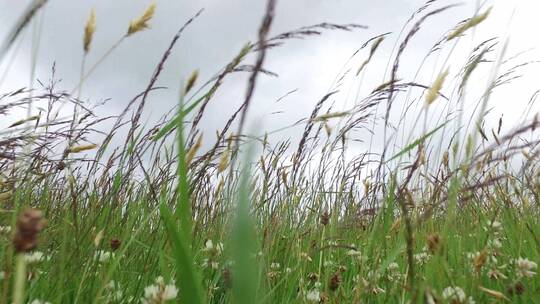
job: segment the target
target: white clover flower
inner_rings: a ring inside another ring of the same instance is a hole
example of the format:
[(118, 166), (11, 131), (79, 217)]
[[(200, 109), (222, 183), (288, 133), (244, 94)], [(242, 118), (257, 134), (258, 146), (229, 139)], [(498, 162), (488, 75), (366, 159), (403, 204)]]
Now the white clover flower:
[(218, 262), (214, 260), (205, 258), (204, 260), (203, 258), (202, 266), (206, 268), (218, 269), (219, 267), (219, 262)]
[(24, 254), (24, 260), (25, 260), (27, 264), (34, 264), (42, 261), (46, 259), (46, 258), (42, 252), (38, 251), (33, 251), (35, 252)]
[(168, 284), (166, 285), (163, 277), (160, 276), (155, 279), (155, 284), (145, 287), (144, 292), (144, 297), (140, 299), (142, 304), (158, 304), (165, 303), (170, 300), (172, 300), (176, 298), (178, 294), (178, 290), (174, 283)]
[(29, 302), (29, 304), (51, 304), (50, 302), (38, 299), (34, 299), (33, 301)]
[(425, 264), (429, 260), (431, 256), (426, 252), (425, 251), (423, 252), (419, 252), (421, 253), (414, 254), (414, 258), (416, 262), (417, 263), (421, 265)]
[(208, 239), (205, 243), (205, 248), (203, 250), (207, 252), (210, 251), (212, 251), (214, 249), (214, 245), (212, 240), (210, 239)]
[(315, 288), (313, 288), (306, 293), (305, 297), (306, 301), (313, 302), (320, 302), (321, 297), (320, 294), (319, 290)]
[(106, 286), (107, 293), (106, 298), (107, 298), (107, 302), (117, 302), (121, 301), (124, 295), (119, 283), (114, 281), (115, 280), (111, 280)]
[(520, 257), (514, 261), (516, 267), (517, 277), (520, 278), (526, 277), (529, 278), (535, 276), (536, 274), (535, 270), (537, 269), (537, 263), (531, 261), (525, 258)]
[(486, 226), (484, 226), (484, 230), (487, 231), (491, 231), (495, 234), (493, 235), (497, 235), (502, 232), (502, 225), (500, 222), (496, 221), (491, 222), (489, 219), (486, 224)]
[(387, 279), (392, 282), (395, 281), (399, 281), (402, 277), (402, 275), (399, 270), (399, 266), (397, 263), (393, 262), (394, 263), (390, 263), (387, 268)]
[(389, 264), (387, 268), (390, 271), (395, 271), (399, 269), (399, 265), (397, 263), (393, 262)]
[(97, 250), (94, 255), (94, 259), (98, 260), (100, 263), (104, 263), (109, 261), (109, 260), (115, 256), (113, 252), (101, 250)]
[(323, 264), (324, 267), (333, 267), (335, 264), (335, 262), (331, 260), (325, 260)]
[(487, 241), (489, 242), (486, 244), (490, 247), (494, 249), (500, 249), (502, 248), (502, 244), (499, 238), (496, 238), (492, 240), (491, 239)]
[(353, 249), (352, 249), (348, 251), (347, 250), (346, 255), (351, 256), (361, 256), (361, 252), (357, 250)]
[[(376, 295), (381, 293), (385, 293), (386, 291), (382, 288), (378, 286), (378, 282), (380, 279), (380, 273), (376, 271), (369, 271), (367, 275), (367, 279), (361, 277), (361, 281), (365, 289), (369, 290), (372, 293)], [(355, 280), (353, 277), (353, 281)]]
[(443, 290), (442, 295), (443, 299), (444, 299), (452, 303), (459, 304), (474, 304), (475, 302), (473, 298), (471, 297), (467, 297), (463, 289), (459, 287), (455, 286), (449, 286)]
[(309, 262), (312, 262), (312, 258), (309, 256), (310, 255), (304, 252), (301, 252), (300, 254), (300, 258), (302, 258)]

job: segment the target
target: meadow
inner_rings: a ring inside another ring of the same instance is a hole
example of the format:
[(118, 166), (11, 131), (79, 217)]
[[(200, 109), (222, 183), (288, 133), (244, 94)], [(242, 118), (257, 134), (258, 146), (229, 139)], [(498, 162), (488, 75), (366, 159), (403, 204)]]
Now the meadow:
[[(536, 268), (540, 257), (540, 188), (538, 119), (532, 114), (502, 133), (503, 118), (493, 127), (483, 122), (491, 107), (488, 102), (499, 86), (511, 86), (516, 71), (528, 62), (509, 63), (504, 40), (489, 39), (472, 48), (463, 66), (417, 67), (438, 70), (429, 84), (399, 77), (404, 52), (415, 43), (415, 36), (442, 13), (453, 8), (429, 0), (405, 24), (394, 47), (385, 81), (363, 96), (348, 111), (338, 111), (327, 105), (334, 101), (339, 85), (315, 102), (310, 116), (295, 124), (303, 129), (299, 141), (281, 138), (270, 131), (255, 133), (247, 123), (248, 109), (258, 102), (254, 96), (262, 75), (273, 73), (264, 69), (266, 54), (292, 40), (307, 39), (334, 31), (362, 31), (363, 25), (322, 23), (271, 36), (276, 1), (269, 0), (254, 42), (248, 43), (209, 80), (201, 80), (196, 70), (182, 81), (175, 107), (154, 126), (143, 123), (149, 96), (159, 88), (156, 83), (183, 33), (205, 12), (200, 10), (178, 30), (155, 67), (146, 87), (134, 94), (124, 110), (109, 117), (97, 117), (79, 95), (88, 77), (126, 40), (150, 28), (157, 5), (153, 3), (127, 26), (125, 33), (97, 62), (87, 62), (86, 55), (91, 52), (99, 19), (93, 11), (81, 26), (83, 55), (81, 76), (75, 89), (60, 89), (55, 73), (39, 88), (26, 88), (0, 94), (0, 114), (11, 119), (14, 111), (41, 106), (45, 111), (24, 116), (0, 131), (0, 303), (236, 303), (241, 304), (264, 303), (540, 303), (540, 281)], [(246, 74), (245, 99), (217, 134), (202, 134), (201, 121), (226, 79), (235, 74)], [(484, 6), (475, 15), (460, 22), (440, 36), (426, 56), (453, 48), (490, 17), (490, 8)], [(362, 63), (336, 76), (363, 76), (382, 44), (392, 44), (388, 33), (369, 38), (354, 54)], [(0, 52), (1, 59), (47, 1), (39, 1), (21, 16)], [(479, 81), (471, 82), (481, 68), (488, 71), (487, 83), (473, 103), (475, 112), (464, 110), (470, 86), (478, 90)], [(384, 139), (385, 146), (379, 151), (371, 145), (351, 150), (357, 132)], [(415, 106), (415, 134), (398, 113)], [(532, 112), (537, 94), (533, 95), (527, 112)]]

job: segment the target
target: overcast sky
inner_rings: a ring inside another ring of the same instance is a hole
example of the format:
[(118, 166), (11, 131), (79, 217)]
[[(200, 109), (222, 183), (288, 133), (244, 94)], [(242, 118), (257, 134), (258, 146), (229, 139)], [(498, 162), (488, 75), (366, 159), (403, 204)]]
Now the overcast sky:
[[(333, 104), (336, 109), (346, 109), (354, 103), (356, 90), (359, 86), (369, 91), (383, 82), (388, 61), (401, 29), (411, 14), (424, 4), (425, 0), (280, 0), (278, 4), (275, 21), (272, 28), (273, 34), (321, 22), (366, 24), (370, 29), (351, 32), (328, 32), (321, 36), (290, 42), (281, 48), (270, 51), (265, 68), (279, 74), (279, 79), (263, 76), (260, 80), (249, 117), (250, 125), (254, 122), (266, 130), (272, 130), (308, 116), (316, 102), (331, 89), (334, 80), (354, 51), (370, 38), (381, 33), (392, 32), (364, 76), (360, 78), (351, 78)], [(154, 68), (173, 35), (184, 22), (201, 8), (206, 9), (199, 19), (183, 35), (159, 81), (159, 85), (167, 86), (170, 90), (154, 93), (149, 100), (144, 118), (152, 120), (167, 112), (177, 101), (179, 83), (195, 69), (200, 69), (202, 79), (208, 79), (231, 59), (247, 41), (254, 41), (264, 9), (265, 0), (206, 0), (190, 1), (158, 0), (156, 13), (149, 30), (126, 39), (85, 83), (82, 94), (82, 99), (96, 101), (111, 98), (100, 110), (102, 114), (115, 114), (120, 112), (130, 99), (146, 86)], [(42, 26), (36, 73), (38, 79), (47, 80), (50, 76), (51, 65), (56, 61), (57, 77), (63, 79), (60, 89), (71, 91), (78, 80), (82, 54), (82, 34), (84, 25), (91, 8), (95, 8), (97, 16), (97, 29), (87, 63), (89, 67), (126, 31), (129, 21), (140, 14), (152, 2), (148, 0), (90, 0), (84, 1), (62, 0), (50, 0), (42, 14)], [(537, 30), (540, 26), (540, 0), (493, 0), (484, 5), (482, 11), (493, 4), (494, 10), (489, 19), (472, 34), (463, 39), (455, 54), (466, 54), (477, 42), (496, 36), (503, 38), (510, 36), (509, 56), (525, 50), (522, 60), (540, 59), (538, 48), (540, 40)], [(426, 23), (405, 54), (399, 78), (411, 78), (429, 49), (445, 32), (464, 19), (473, 16), (479, 1), (465, 0), (462, 5), (431, 19)], [(211, 134), (220, 128), (243, 98), (245, 91), (245, 77), (235, 76), (229, 79), (209, 107), (202, 128)], [(538, 87), (538, 67), (526, 69), (527, 77), (511, 88), (502, 88), (491, 102), (498, 111), (491, 116), (496, 120), (501, 112), (509, 119), (517, 119), (529, 97)], [(6, 81), (1, 84), (0, 91), (6, 91), (29, 85), (31, 27), (20, 37), (20, 45), (15, 47), (0, 68), (0, 76), (6, 71), (7, 63), (12, 60)], [(2, 39), (30, 1), (0, 0), (0, 39)], [(418, 78), (428, 85), (440, 70), (445, 61), (440, 58)], [(278, 104), (274, 103), (277, 98), (294, 89), (299, 90)], [(358, 65), (367, 57), (367, 49), (348, 66)], [(286, 131), (286, 136), (296, 137), (302, 130), (297, 128)], [(460, 2), (440, 0), (432, 8)], [(445, 64), (452, 67), (453, 59)]]

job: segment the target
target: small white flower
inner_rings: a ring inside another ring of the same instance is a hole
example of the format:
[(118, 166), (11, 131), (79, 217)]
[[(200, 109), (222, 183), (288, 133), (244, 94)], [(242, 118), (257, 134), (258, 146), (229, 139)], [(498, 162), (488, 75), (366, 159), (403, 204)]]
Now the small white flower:
[(118, 302), (122, 300), (123, 296), (124, 296), (119, 283), (115, 282), (116, 281), (112, 280), (106, 285), (106, 289), (108, 293), (107, 296), (107, 302)]
[(330, 260), (325, 260), (323, 264), (323, 265), (325, 268), (328, 267), (333, 267), (335, 265), (334, 261)]
[(98, 260), (100, 263), (104, 263), (109, 261), (109, 260), (115, 256), (114, 253), (107, 251), (101, 250), (97, 250), (94, 255), (94, 259)]
[(395, 281), (399, 281), (402, 277), (402, 276), (399, 270), (399, 266), (397, 263), (393, 262), (394, 263), (390, 263), (387, 268), (387, 279), (392, 282)]
[(421, 253), (414, 254), (414, 258), (417, 263), (421, 265), (425, 264), (430, 259), (430, 255), (426, 252), (419, 252)]
[(306, 295), (306, 297), (305, 295), (306, 301), (315, 302), (319, 302), (320, 300), (321, 299), (319, 290), (315, 288), (309, 290)]
[(203, 259), (202, 266), (206, 268), (218, 269), (219, 267), (219, 262), (216, 261), (211, 259)]
[(209, 239), (205, 242), (205, 246), (204, 251), (209, 252), (207, 251), (212, 251), (214, 249), (214, 245), (212, 240), (210, 239)]
[(349, 256), (361, 256), (361, 252), (357, 250), (353, 249), (350, 250), (345, 253)]
[(467, 297), (463, 289), (459, 287), (455, 286), (450, 286), (446, 288), (445, 288), (442, 293), (442, 297), (446, 300), (452, 303), (461, 304), (474, 304), (475, 302), (473, 298), (471, 297)]
[(285, 273), (289, 274), (290, 273), (292, 272), (292, 269), (288, 267), (286, 268), (285, 269)]
[(43, 253), (39, 251), (35, 251), (33, 252), (24, 254), (24, 260), (25, 260), (27, 264), (32, 264), (40, 262), (46, 259)]
[(338, 242), (337, 242), (333, 240), (329, 240), (327, 244), (328, 244), (328, 246), (334, 247), (338, 246)]
[(525, 277), (529, 278), (535, 276), (536, 274), (535, 270), (537, 269), (537, 263), (531, 261), (525, 258), (520, 257), (514, 261), (516, 267), (517, 277), (520, 278)]
[(500, 222), (496, 221), (491, 222), (489, 219), (486, 224), (486, 226), (484, 226), (484, 230), (487, 231), (492, 231), (494, 235), (497, 235), (502, 232), (502, 225)]
[(387, 268), (390, 271), (395, 271), (399, 269), (399, 265), (397, 263), (393, 262), (389, 264)]
[(11, 226), (0, 226), (0, 234), (9, 234), (11, 231)]
[(155, 284), (145, 287), (144, 292), (144, 298), (141, 298), (141, 304), (160, 304), (176, 298), (178, 294), (178, 290), (174, 283), (166, 285), (162, 276), (156, 278)]
[(271, 262), (270, 268), (274, 270), (276, 270), (280, 268), (281, 267), (280, 263), (274, 262), (272, 264)]
[(496, 238), (492, 240), (488, 240), (488, 246), (494, 249), (500, 249), (502, 248), (502, 244), (499, 238)]

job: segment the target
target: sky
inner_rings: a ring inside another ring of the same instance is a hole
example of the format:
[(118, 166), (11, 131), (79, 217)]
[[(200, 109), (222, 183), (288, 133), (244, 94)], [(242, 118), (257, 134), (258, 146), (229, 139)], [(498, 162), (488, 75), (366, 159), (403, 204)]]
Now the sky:
[[(425, 0), (278, 0), (276, 15), (270, 34), (276, 34), (303, 26), (325, 22), (342, 24), (355, 23), (370, 27), (350, 32), (326, 32), (321, 36), (292, 41), (279, 48), (269, 51), (264, 67), (280, 77), (260, 76), (247, 124), (256, 133), (278, 129), (308, 116), (318, 100), (332, 89), (336, 78), (344, 69), (358, 67), (367, 55), (367, 48), (350, 61), (350, 57), (362, 44), (375, 35), (392, 31), (363, 76), (348, 78), (331, 104), (335, 110), (348, 110), (355, 102), (355, 96), (368, 92), (388, 79), (388, 64), (394, 47), (401, 38), (400, 31), (411, 15), (424, 4)], [(207, 80), (234, 57), (246, 42), (255, 40), (265, 4), (264, 0), (201, 0), (195, 1), (157, 0), (157, 9), (150, 29), (127, 39), (100, 65), (84, 84), (80, 97), (89, 103), (108, 100), (96, 113), (103, 115), (118, 114), (130, 99), (145, 88), (158, 61), (178, 28), (202, 7), (206, 11), (184, 32), (157, 84), (169, 89), (151, 94), (143, 118), (150, 124), (169, 111), (178, 101), (179, 85), (197, 68), (200, 72), (200, 79)], [(85, 1), (50, 0), (38, 19), (41, 23), (34, 87), (38, 87), (36, 79), (47, 81), (51, 75), (51, 67), (55, 62), (57, 77), (62, 79), (59, 89), (71, 91), (78, 82), (81, 67), (83, 27), (91, 9), (96, 9), (97, 29), (86, 64), (91, 67), (125, 32), (130, 20), (140, 15), (152, 1), (146, 0), (89, 0)], [(493, 5), (493, 12), (486, 22), (462, 39), (453, 56), (446, 60), (444, 54), (426, 61), (427, 68), (417, 75), (417, 80), (428, 85), (444, 67), (452, 68), (468, 55), (473, 46), (486, 39), (497, 36), (503, 44), (508, 36), (507, 58), (523, 51), (519, 59), (523, 61), (540, 59), (540, 36), (535, 33), (540, 26), (540, 0), (494, 0), (483, 1), (481, 12)], [(432, 8), (455, 3), (460, 5), (427, 21), (403, 56), (400, 78), (414, 79), (418, 67), (433, 44), (459, 22), (474, 15), (481, 2), (474, 0), (454, 1), (438, 0)], [(489, 103), (495, 108), (490, 117), (492, 124), (504, 113), (509, 125), (518, 123), (529, 97), (538, 89), (538, 69), (535, 64), (520, 71), (526, 75), (514, 86), (501, 88)], [(227, 80), (210, 105), (202, 123), (203, 132), (212, 137), (216, 130), (220, 129), (243, 99), (246, 88), (246, 75), (234, 75)], [(32, 33), (30, 26), (22, 35), (0, 67), (0, 76), (6, 73), (7, 77), (0, 85), (0, 92), (17, 89), (30, 84)], [(0, 42), (31, 0), (0, 0)], [(482, 85), (489, 76), (489, 69), (480, 73), (471, 87), (471, 95), (483, 93)], [(300, 126), (279, 133), (278, 138), (298, 138), (304, 128)], [(293, 90), (298, 90), (277, 104), (278, 98)], [(411, 113), (409, 120), (413, 123), (418, 115)], [(7, 122), (17, 119), (8, 117)]]

